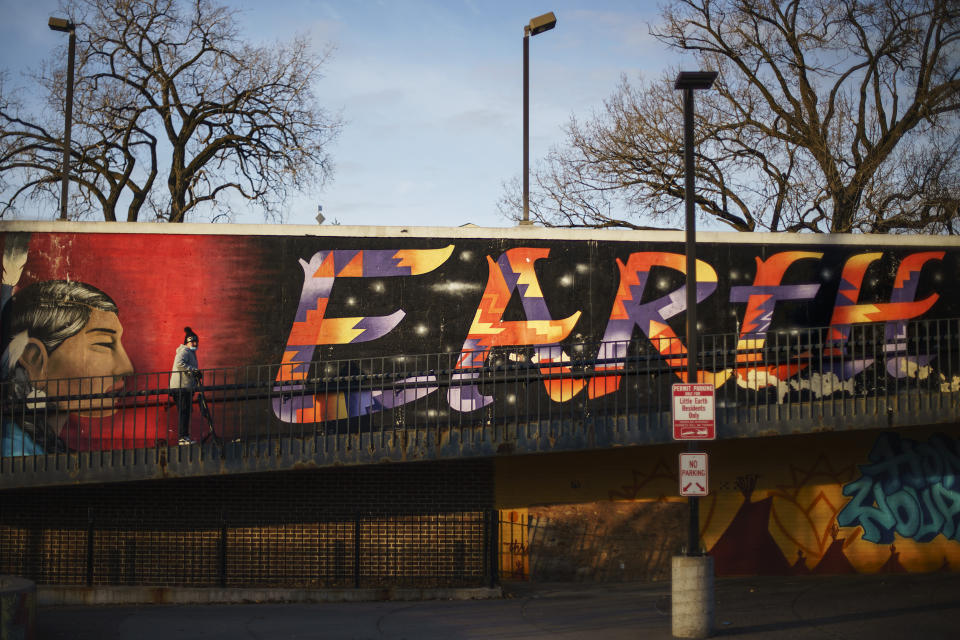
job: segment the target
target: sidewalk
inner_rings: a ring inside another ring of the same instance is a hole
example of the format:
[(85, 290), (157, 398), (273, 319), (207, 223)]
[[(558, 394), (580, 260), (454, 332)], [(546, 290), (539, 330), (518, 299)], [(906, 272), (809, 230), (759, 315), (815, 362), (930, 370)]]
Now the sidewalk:
[[(314, 604), (162, 605), (127, 607), (43, 607), (38, 612), (38, 637), (46, 640), (189, 639), (218, 640), (252, 639), (417, 640), (500, 638), (515, 640), (548, 638), (671, 639), (669, 583), (605, 585), (563, 584), (509, 584), (504, 585), (505, 598), (496, 600), (440, 600), (416, 602), (351, 602)], [(919, 575), (861, 575), (855, 576), (721, 579), (716, 582), (715, 637), (730, 638), (825, 639), (956, 638), (960, 623), (960, 574), (939, 573)]]

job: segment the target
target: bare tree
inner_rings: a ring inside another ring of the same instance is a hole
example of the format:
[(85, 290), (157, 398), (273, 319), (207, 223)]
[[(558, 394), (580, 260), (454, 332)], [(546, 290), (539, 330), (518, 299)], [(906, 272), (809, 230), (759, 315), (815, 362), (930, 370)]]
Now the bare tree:
[[(158, 174), (157, 138), (145, 127), (144, 108), (137, 105), (136, 95), (128, 88), (116, 85), (111, 91), (96, 91), (96, 84), (83, 77), (77, 85), (73, 114), (74, 132), (71, 144), (71, 181), (74, 185), (71, 212), (73, 218), (103, 217), (107, 221), (115, 221), (121, 198), (125, 198), (128, 221), (136, 221)], [(60, 195), (62, 151), (62, 119), (64, 88), (63, 73), (40, 73), (39, 79), (48, 103), (39, 111), (46, 116), (43, 125), (21, 115), (23, 108), (16, 104), (0, 104), (0, 116), (4, 121), (4, 128), (0, 135), (0, 176), (13, 176), (18, 182), (16, 189), (7, 184), (1, 185), (9, 199), (3, 203), (2, 213), (8, 213), (23, 198), (55, 203)]]
[[(340, 131), (341, 121), (321, 108), (313, 89), (331, 52), (314, 53), (305, 37), (270, 46), (254, 46), (242, 40), (234, 12), (209, 0), (72, 0), (64, 7), (77, 25), (77, 70), (70, 180), (74, 184), (73, 217), (98, 214), (111, 221), (124, 206), (127, 221), (149, 218), (180, 222), (201, 210), (228, 217), (231, 198), (239, 197), (260, 204), (267, 217), (277, 217), (288, 193), (323, 183), (333, 170), (327, 147)], [(62, 113), (63, 77), (49, 65), (37, 74), (51, 104), (42, 117), (26, 117), (22, 108), (0, 102), (0, 174), (6, 181), (4, 212), (14, 209), (22, 198), (56, 197), (52, 186), (60, 179), (61, 129), (50, 114)]]
[[(949, 0), (672, 0), (663, 11), (663, 23), (650, 31), (665, 45), (694, 53), (701, 68), (718, 70), (721, 74), (713, 90), (697, 93), (697, 159), (698, 209), (736, 231), (779, 230), (954, 233), (960, 196), (960, 5)], [(585, 122), (570, 120), (565, 144), (552, 150), (535, 172), (530, 214), (546, 225), (644, 228), (642, 223), (662, 225), (682, 221), (682, 96), (672, 89), (673, 70), (654, 81), (631, 84), (625, 77), (603, 107)], [(517, 219), (520, 195), (516, 185), (507, 185), (499, 209)]]

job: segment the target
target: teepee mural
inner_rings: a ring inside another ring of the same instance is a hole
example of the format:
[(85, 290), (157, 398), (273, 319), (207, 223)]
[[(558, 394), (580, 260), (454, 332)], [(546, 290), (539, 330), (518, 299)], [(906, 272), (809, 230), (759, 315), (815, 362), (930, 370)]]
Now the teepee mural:
[(770, 533), (769, 528), (772, 500), (770, 496), (757, 501), (750, 500), (757, 483), (756, 474), (737, 477), (736, 485), (744, 497), (744, 501), (731, 522), (709, 553), (714, 559), (715, 571), (717, 575), (783, 575), (792, 573), (790, 565)]

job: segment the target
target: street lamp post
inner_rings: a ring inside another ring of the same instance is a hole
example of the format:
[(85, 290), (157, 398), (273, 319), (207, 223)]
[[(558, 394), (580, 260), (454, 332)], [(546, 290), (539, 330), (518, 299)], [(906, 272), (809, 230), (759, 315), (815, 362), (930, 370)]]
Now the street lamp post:
[[(701, 556), (699, 528), (699, 498), (691, 496), (688, 500), (689, 511), (687, 557), (680, 560), (674, 558), (673, 573), (673, 636), (689, 638), (706, 638), (711, 634), (713, 621), (713, 581), (712, 558)], [(684, 92), (684, 155), (687, 289), (686, 298), (687, 382), (696, 383), (698, 363), (696, 249), (694, 127), (694, 91), (710, 89), (718, 74), (713, 71), (680, 71), (673, 87)], [(687, 441), (687, 452), (697, 452), (699, 448), (695, 440)]]
[(50, 17), (48, 23), (49, 29), (69, 34), (67, 79), (65, 109), (65, 124), (63, 144), (62, 178), (60, 220), (67, 220), (67, 202), (68, 194), (70, 149), (71, 139), (75, 53), (75, 23), (64, 18)]
[(523, 215), (520, 225), (527, 225), (532, 224), (529, 218), (529, 37), (553, 29), (556, 25), (556, 18), (553, 12), (549, 12), (531, 19), (524, 27), (523, 50)]
[[(696, 257), (695, 179), (694, 144), (694, 90), (705, 90), (711, 88), (718, 72), (706, 71), (696, 72), (680, 72), (675, 82), (675, 89), (684, 91), (684, 153), (686, 245), (686, 260), (687, 282), (686, 297), (687, 313), (686, 335), (688, 355), (687, 361), (688, 373), (687, 382), (697, 382), (698, 345), (696, 304), (697, 300)], [(688, 497), (690, 511), (687, 555), (700, 555), (698, 497)], [(697, 451), (697, 441), (689, 440), (688, 451)]]

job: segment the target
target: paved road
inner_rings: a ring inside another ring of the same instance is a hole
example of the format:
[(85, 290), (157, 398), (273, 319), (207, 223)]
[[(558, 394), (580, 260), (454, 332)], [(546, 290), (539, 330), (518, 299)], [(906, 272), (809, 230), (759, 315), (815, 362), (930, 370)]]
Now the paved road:
[[(553, 638), (670, 639), (669, 584), (581, 585), (538, 584), (507, 585), (504, 599), (477, 601), (379, 602), (303, 604), (42, 608), (38, 613), (38, 637), (44, 640), (182, 640), (283, 640), (320, 638), (338, 640), (419, 640), (499, 638), (514, 640)], [(913, 575), (723, 579), (716, 582), (716, 638), (841, 640), (852, 639), (951, 639), (960, 637), (960, 573)]]

